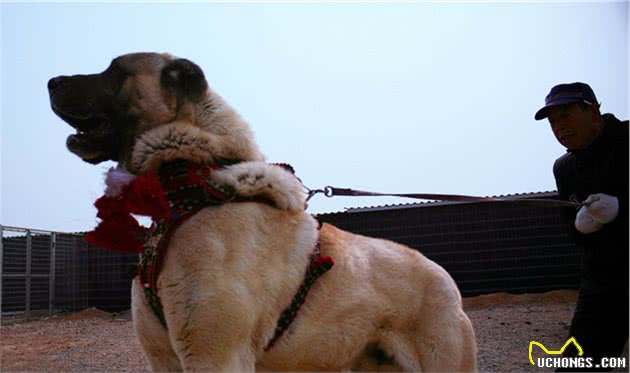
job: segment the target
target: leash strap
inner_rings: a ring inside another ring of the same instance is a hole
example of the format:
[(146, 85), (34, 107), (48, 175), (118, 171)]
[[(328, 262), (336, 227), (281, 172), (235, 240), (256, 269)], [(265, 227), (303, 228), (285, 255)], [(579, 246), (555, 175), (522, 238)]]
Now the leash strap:
[(483, 202), (506, 203), (529, 206), (544, 207), (569, 207), (576, 208), (585, 204), (578, 202), (557, 200), (537, 199), (528, 198), (524, 199), (510, 199), (491, 197), (484, 197), (464, 195), (440, 194), (406, 193), (401, 194), (397, 193), (392, 194), (364, 191), (347, 188), (340, 188), (327, 186), (323, 189), (309, 190), (307, 200), (316, 194), (321, 193), (328, 197), (339, 196), (387, 196), (408, 198), (417, 199), (445, 201), (464, 202)]

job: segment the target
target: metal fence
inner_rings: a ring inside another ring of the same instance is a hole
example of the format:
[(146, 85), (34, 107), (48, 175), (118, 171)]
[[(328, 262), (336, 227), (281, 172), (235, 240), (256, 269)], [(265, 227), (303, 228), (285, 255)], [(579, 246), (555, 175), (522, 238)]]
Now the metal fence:
[(26, 228), (10, 227), (0, 225), (0, 313), (0, 322), (26, 319), (37, 316), (50, 315), (93, 307), (113, 311), (118, 311), (129, 307), (131, 274), (128, 268), (137, 262), (137, 255), (114, 253), (86, 244), (81, 233), (65, 233)]
[[(358, 209), (348, 212), (318, 215), (319, 219), (355, 233), (397, 241), (416, 249), (445, 268), (454, 277), (464, 297), (496, 292), (541, 292), (557, 289), (578, 288), (581, 254), (571, 237), (571, 226), (559, 209), (498, 204), (452, 203), (434, 203)], [(2, 318), (22, 319), (37, 315), (73, 311), (94, 307), (108, 311), (121, 311), (129, 308), (131, 299), (130, 292), (132, 276), (130, 268), (137, 263), (137, 255), (111, 252), (85, 243), (82, 234), (74, 234), (0, 226), (0, 306)], [(556, 198), (555, 193), (548, 193), (537, 198)]]

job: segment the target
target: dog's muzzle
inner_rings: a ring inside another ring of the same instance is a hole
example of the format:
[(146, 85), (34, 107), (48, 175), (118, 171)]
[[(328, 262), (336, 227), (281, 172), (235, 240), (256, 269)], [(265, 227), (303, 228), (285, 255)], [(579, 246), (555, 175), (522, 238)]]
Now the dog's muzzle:
[(54, 113), (69, 125), (76, 129), (76, 133), (67, 137), (66, 145), (69, 150), (86, 161), (94, 164), (111, 159), (116, 160), (118, 152), (119, 138), (116, 128), (98, 104), (98, 97), (91, 96), (93, 91), (98, 91), (98, 85), (91, 90), (87, 89), (94, 80), (88, 76), (78, 76), (72, 77), (60, 76), (48, 80), (48, 87), (51, 106)]

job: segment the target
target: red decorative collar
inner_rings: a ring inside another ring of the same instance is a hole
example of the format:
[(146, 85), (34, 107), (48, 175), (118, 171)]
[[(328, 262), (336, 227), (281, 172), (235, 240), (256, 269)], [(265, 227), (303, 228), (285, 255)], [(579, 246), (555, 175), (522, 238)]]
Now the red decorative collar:
[[(164, 327), (167, 327), (156, 285), (162, 257), (172, 234), (179, 225), (205, 207), (235, 201), (242, 201), (231, 188), (213, 183), (210, 178), (211, 172), (219, 168), (215, 165), (204, 165), (194, 164), (184, 161), (175, 161), (162, 166), (157, 173), (150, 173), (139, 176), (123, 187), (119, 194), (112, 196), (104, 195), (95, 202), (98, 211), (97, 216), (102, 220), (94, 231), (87, 233), (85, 238), (88, 243), (114, 251), (141, 253), (138, 269), (139, 279), (149, 305)], [(281, 314), (273, 337), (263, 349), (268, 351), (284, 333), (296, 317), (299, 309), (305, 301), (308, 292), (318, 278), (333, 267), (335, 261), (329, 256), (321, 256), (318, 241), (308, 263), (304, 279), (294, 298)], [(151, 217), (153, 223), (150, 229), (143, 228), (131, 214)], [(275, 164), (293, 172), (293, 168), (287, 164)]]
[(113, 251), (142, 253), (148, 231), (141, 226), (132, 214), (149, 217), (156, 223), (177, 222), (183, 217), (212, 204), (224, 203), (235, 198), (234, 191), (230, 188), (212, 183), (209, 177), (212, 171), (219, 168), (215, 164), (202, 165), (181, 161), (174, 161), (162, 166), (157, 173), (153, 172), (140, 175), (123, 187), (120, 193), (114, 196), (103, 195), (94, 203), (98, 211), (97, 216), (101, 221), (94, 231), (87, 233), (85, 238), (88, 243)]

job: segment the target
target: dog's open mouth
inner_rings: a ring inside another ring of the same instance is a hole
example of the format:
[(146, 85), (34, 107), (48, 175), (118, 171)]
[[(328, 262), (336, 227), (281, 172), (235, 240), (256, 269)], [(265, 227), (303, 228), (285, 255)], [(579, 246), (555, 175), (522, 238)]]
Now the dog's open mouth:
[(53, 111), (63, 120), (71, 126), (76, 129), (76, 133), (68, 136), (66, 143), (68, 149), (73, 153), (79, 156), (87, 162), (95, 164), (110, 159), (115, 158), (117, 138), (115, 128), (105, 116), (96, 114), (82, 115), (71, 114), (60, 109), (53, 105), (52, 106)]
[(71, 113), (67, 111), (63, 110), (58, 107), (53, 103), (51, 103), (51, 107), (53, 111), (58, 116), (67, 123), (78, 131), (83, 132), (87, 132), (94, 128), (99, 126), (103, 122), (107, 120), (103, 115), (93, 114), (83, 114)]

